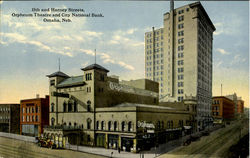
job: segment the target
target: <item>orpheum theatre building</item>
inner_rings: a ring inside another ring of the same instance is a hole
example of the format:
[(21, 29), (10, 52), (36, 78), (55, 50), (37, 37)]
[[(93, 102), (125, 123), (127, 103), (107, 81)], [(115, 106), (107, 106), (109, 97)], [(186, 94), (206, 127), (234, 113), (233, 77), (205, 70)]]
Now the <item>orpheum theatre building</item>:
[(49, 90), (50, 94), (50, 126), (44, 129), (44, 136), (49, 137), (59, 146), (65, 143), (81, 145), (95, 146), (107, 148), (111, 148), (134, 152), (143, 149), (147, 149), (157, 144), (166, 142), (174, 137), (178, 137), (186, 132), (190, 132), (196, 128), (195, 119), (196, 100), (187, 100), (181, 103), (182, 108), (169, 107), (158, 103), (158, 83), (147, 79), (142, 79), (127, 81), (119, 81), (118, 76), (107, 76), (108, 70), (97, 64), (92, 64), (82, 69), (84, 74), (77, 76), (69, 76), (60, 71), (48, 75), (50, 84)]

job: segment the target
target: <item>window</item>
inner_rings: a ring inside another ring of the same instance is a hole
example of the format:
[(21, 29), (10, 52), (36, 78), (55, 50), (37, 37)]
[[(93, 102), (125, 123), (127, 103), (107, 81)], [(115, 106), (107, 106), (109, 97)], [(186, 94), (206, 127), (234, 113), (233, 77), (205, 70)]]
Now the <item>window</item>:
[(125, 122), (123, 121), (121, 125), (122, 132), (123, 131), (125, 131)]
[(55, 120), (52, 116), (51, 121), (51, 125), (54, 126), (55, 124), (54, 125), (55, 121)]
[(103, 120), (101, 123), (101, 130), (104, 130), (105, 126), (105, 122)]
[(72, 112), (72, 102), (70, 100), (68, 103), (68, 112)]
[(183, 99), (182, 95), (181, 97), (178, 97), (178, 101), (182, 101)]
[(183, 94), (183, 89), (178, 89), (178, 94)]
[(87, 120), (87, 129), (90, 129), (91, 127), (91, 123), (92, 121), (89, 117)]
[(115, 121), (114, 124), (114, 131), (115, 131), (119, 130), (117, 129), (118, 125), (117, 127), (117, 121)]
[(178, 73), (184, 72), (184, 68), (178, 68)]
[(182, 15), (183, 16), (179, 16), (178, 19), (179, 22), (184, 20), (184, 16)]
[(36, 106), (36, 113), (38, 113), (38, 108), (40, 107)]
[(67, 110), (67, 103), (65, 101), (63, 104), (63, 112), (66, 112)]
[(128, 124), (128, 131), (132, 131), (132, 123), (131, 120)]
[(103, 81), (104, 81), (104, 74), (100, 74), (100, 80)]
[(178, 53), (178, 58), (183, 58), (184, 56), (184, 54), (182, 53)]
[(50, 80), (50, 86), (54, 86), (55, 84), (55, 80)]
[(183, 60), (179, 60), (178, 63), (178, 65), (183, 65)]
[[(54, 112), (54, 103), (51, 103), (51, 112)], [(35, 108), (37, 109), (37, 107)], [(37, 111), (38, 110), (36, 110), (36, 111)]]
[(182, 75), (178, 75), (178, 80), (180, 80), (184, 79), (184, 76)]
[(78, 110), (77, 103), (78, 102), (74, 101), (74, 112), (77, 112)]
[(87, 87), (87, 92), (91, 93), (89, 92), (91, 92), (91, 87)]
[(36, 117), (36, 122), (40, 121), (39, 120), (37, 114)]
[(91, 101), (89, 99), (87, 102), (87, 111), (90, 112), (91, 110)]
[(183, 8), (182, 10), (179, 10), (178, 13), (179, 14), (185, 13), (184, 12)]
[(178, 44), (180, 44), (184, 43), (184, 38), (180, 38), (179, 40), (178, 38)]
[(180, 45), (182, 46), (178, 46), (178, 51), (183, 51), (184, 49), (184, 45)]
[(85, 76), (86, 81), (91, 80), (92, 80), (92, 73), (87, 73)]
[(108, 129), (110, 132), (112, 123), (110, 120), (108, 123)]
[(96, 121), (96, 129), (99, 130), (99, 121)]
[(184, 23), (180, 24), (178, 24), (178, 29), (180, 29), (184, 28)]
[(178, 82), (178, 87), (183, 87), (184, 83), (183, 85), (183, 82)]
[(179, 31), (178, 34), (178, 36), (184, 36), (184, 31)]

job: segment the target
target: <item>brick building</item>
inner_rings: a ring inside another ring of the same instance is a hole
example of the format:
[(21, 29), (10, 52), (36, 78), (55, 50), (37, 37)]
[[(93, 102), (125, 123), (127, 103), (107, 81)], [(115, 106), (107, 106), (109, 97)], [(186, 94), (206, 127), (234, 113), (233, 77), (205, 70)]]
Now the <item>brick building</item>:
[(20, 108), (20, 104), (0, 104), (0, 132), (17, 133), (19, 133), (20, 119), (19, 114)]
[(39, 136), (42, 132), (43, 134), (43, 128), (45, 125), (49, 125), (49, 96), (44, 97), (46, 98), (40, 98), (38, 97), (34, 99), (30, 99), (22, 100), (20, 102), (20, 134), (27, 135), (35, 136)]
[(215, 96), (217, 97), (213, 97), (212, 108), (212, 115), (214, 119), (214, 122), (218, 123), (222, 123), (222, 121), (229, 120), (233, 119), (234, 117), (234, 102), (226, 97), (222, 96)]

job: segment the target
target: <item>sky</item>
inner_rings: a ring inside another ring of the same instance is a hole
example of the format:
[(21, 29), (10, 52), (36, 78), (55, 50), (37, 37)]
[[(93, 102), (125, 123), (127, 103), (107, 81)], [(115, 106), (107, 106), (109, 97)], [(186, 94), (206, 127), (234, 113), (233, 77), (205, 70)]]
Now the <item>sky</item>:
[[(83, 75), (81, 68), (94, 63), (95, 59), (95, 55), (94, 51), (96, 48), (96, 62), (101, 65), (110, 70), (109, 75), (115, 75), (119, 76), (120, 80), (129, 80), (133, 79), (144, 78), (144, 36), (145, 32), (151, 31), (152, 27), (158, 28), (163, 27), (163, 14), (169, 11), (170, 1), (88, 1), (82, 2), (78, 1), (72, 2), (58, 1), (32, 2), (4, 1), (1, 4), (0, 43), (0, 103), (19, 103), (21, 99), (25, 99), (34, 98), (38, 93), (42, 98), (47, 94), (49, 89), (48, 80), (46, 76), (58, 70), (58, 58), (60, 58), (62, 71), (70, 76), (79, 75)], [(222, 85), (222, 95), (227, 95), (235, 93), (245, 101), (245, 106), (249, 105), (249, 1), (201, 1), (202, 4), (216, 28), (213, 38), (213, 96), (221, 96), (221, 83)], [(11, 13), (33, 13), (31, 8), (38, 8), (42, 9), (49, 8), (67, 8), (84, 9), (86, 13), (100, 13), (105, 17), (94, 17), (96, 18), (85, 17), (71, 18), (72, 22), (64, 23), (57, 23), (43, 22), (43, 18), (35, 17), (14, 17)], [(176, 1), (175, 8), (192, 3), (189, 1)]]

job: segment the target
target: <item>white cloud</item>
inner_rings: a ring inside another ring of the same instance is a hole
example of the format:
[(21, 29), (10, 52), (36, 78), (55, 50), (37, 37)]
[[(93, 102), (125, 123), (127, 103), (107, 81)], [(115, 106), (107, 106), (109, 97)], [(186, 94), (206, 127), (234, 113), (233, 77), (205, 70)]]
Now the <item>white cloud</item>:
[[(123, 61), (112, 59), (111, 56), (106, 53), (100, 52), (96, 52), (96, 56), (100, 56), (100, 59), (102, 59), (102, 62), (105, 63), (109, 63), (113, 64), (118, 65), (128, 70), (134, 70), (134, 67), (131, 65), (127, 64)], [(92, 50), (80, 49), (79, 51), (84, 53), (88, 55), (95, 56), (95, 52)]]
[(223, 49), (219, 48), (218, 48), (215, 50), (223, 55), (224, 55), (231, 54)]

